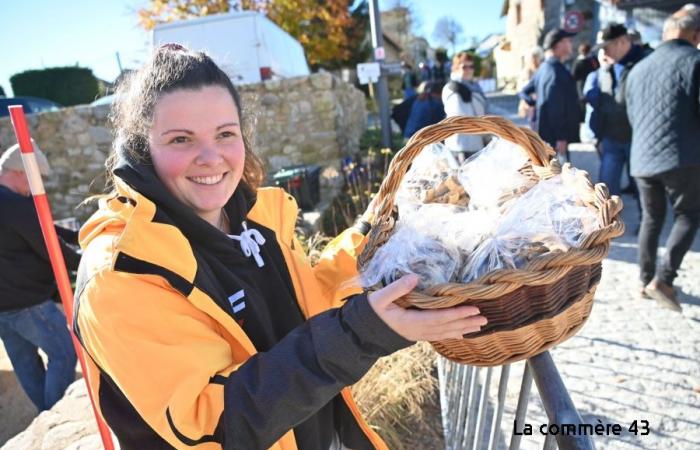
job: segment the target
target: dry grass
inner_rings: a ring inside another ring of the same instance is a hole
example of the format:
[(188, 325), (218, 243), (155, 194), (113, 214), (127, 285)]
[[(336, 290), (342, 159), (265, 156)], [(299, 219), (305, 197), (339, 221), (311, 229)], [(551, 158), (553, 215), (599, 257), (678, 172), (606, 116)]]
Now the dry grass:
[(444, 448), (439, 404), (438, 383), (435, 371), (435, 353), (428, 343), (423, 342), (379, 360), (374, 366), (351, 390), (365, 418), (382, 437), (391, 450), (432, 450)]
[(307, 238), (300, 237), (303, 246), (305, 247), (306, 253), (312, 266), (315, 266), (317, 263), (323, 250), (326, 246), (326, 245), (333, 239), (319, 232), (314, 233), (314, 234)]

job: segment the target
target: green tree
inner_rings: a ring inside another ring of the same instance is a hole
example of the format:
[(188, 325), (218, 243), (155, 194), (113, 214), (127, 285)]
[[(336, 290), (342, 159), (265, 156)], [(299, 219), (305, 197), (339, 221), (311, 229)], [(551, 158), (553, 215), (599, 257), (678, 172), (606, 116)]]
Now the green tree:
[(6, 95), (4, 90), (2, 86), (0, 84), (0, 97), (5, 97)]
[(65, 106), (88, 103), (94, 100), (99, 92), (98, 82), (91, 69), (74, 66), (72, 67), (59, 67), (25, 71), (14, 75), (10, 79), (11, 86), (15, 96), (33, 96), (48, 99)]

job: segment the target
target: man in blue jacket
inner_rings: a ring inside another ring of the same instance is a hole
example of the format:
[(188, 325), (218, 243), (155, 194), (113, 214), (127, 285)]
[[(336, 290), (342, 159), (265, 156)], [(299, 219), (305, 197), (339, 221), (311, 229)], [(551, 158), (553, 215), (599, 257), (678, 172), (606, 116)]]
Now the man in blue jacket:
[(568, 143), (579, 141), (579, 130), (581, 119), (581, 113), (578, 93), (574, 79), (568, 69), (562, 64), (571, 57), (573, 51), (571, 37), (575, 35), (560, 29), (553, 29), (545, 35), (543, 45), (546, 51), (546, 59), (532, 78), (519, 94), (524, 101), (531, 106), (536, 107), (536, 130), (543, 140), (555, 148), (560, 159), (564, 157), (569, 161), (568, 148)]
[(599, 68), (585, 92), (586, 99), (596, 112), (596, 121), (594, 125), (597, 137), (601, 139), (602, 155), (599, 177), (600, 181), (606, 184), (611, 194), (621, 195), (621, 180), (624, 167), (629, 161), (632, 132), (626, 113), (624, 95), (624, 88), (631, 68), (651, 52), (633, 43), (627, 29), (624, 25), (612, 23), (602, 30), (600, 41), (596, 48), (602, 48), (607, 58), (614, 62), (612, 65)]
[[(683, 8), (667, 19), (664, 28), (664, 42), (651, 54), (631, 70), (625, 89), (628, 116), (633, 130), (631, 152), (631, 173), (637, 181), (643, 213), (639, 241), (639, 255), (640, 275), (643, 287), (642, 293), (653, 298), (663, 306), (679, 312), (681, 309), (673, 283), (684, 256), (692, 245), (700, 222), (700, 52), (696, 47), (700, 42), (700, 7), (690, 5)], [(673, 227), (666, 243), (667, 250), (658, 268), (656, 264), (657, 246), (666, 213), (668, 198), (672, 205), (674, 216)]]

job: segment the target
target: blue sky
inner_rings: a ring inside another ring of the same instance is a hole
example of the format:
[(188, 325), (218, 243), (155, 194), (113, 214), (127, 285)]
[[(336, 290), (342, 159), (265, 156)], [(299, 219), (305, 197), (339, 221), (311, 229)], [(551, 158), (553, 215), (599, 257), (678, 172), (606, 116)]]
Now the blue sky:
[[(9, 76), (25, 70), (76, 64), (91, 68), (98, 77), (111, 81), (119, 72), (116, 55), (118, 51), (123, 68), (134, 68), (147, 57), (149, 45), (149, 34), (138, 28), (136, 11), (146, 4), (147, 0), (72, 0), (60, 2), (55, 0), (3, 0), (2, 10), (3, 23), (0, 29), (0, 85), (10, 94)], [(501, 32), (505, 30), (505, 21), (499, 17), (502, 2), (497, 0), (403, 0), (417, 13), (421, 26), (417, 31), (431, 42), (435, 23), (441, 16), (449, 15), (461, 23), (466, 44), (471, 36), (483, 37), (491, 32)], [(396, 0), (380, 0), (381, 10), (393, 4)]]

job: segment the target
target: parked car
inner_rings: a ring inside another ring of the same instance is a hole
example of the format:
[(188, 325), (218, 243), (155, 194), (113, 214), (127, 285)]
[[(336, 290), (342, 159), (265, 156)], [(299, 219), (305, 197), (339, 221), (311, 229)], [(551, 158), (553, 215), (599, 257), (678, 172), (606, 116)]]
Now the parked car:
[(152, 43), (154, 47), (169, 43), (179, 43), (193, 50), (204, 51), (211, 56), (235, 84), (257, 83), (265, 80), (304, 76), (310, 73), (303, 48), (299, 42), (262, 14), (254, 11), (244, 11), (190, 19), (157, 25), (153, 30)]
[(14, 105), (22, 105), (25, 113), (35, 113), (49, 111), (55, 111), (63, 107), (62, 106), (52, 101), (46, 99), (34, 97), (22, 96), (20, 97), (0, 98), (0, 117), (9, 116), (9, 111), (8, 107)]
[(97, 99), (90, 103), (90, 106), (109, 105), (113, 103), (115, 99), (115, 95), (113, 94), (111, 95), (104, 96), (102, 97)]

